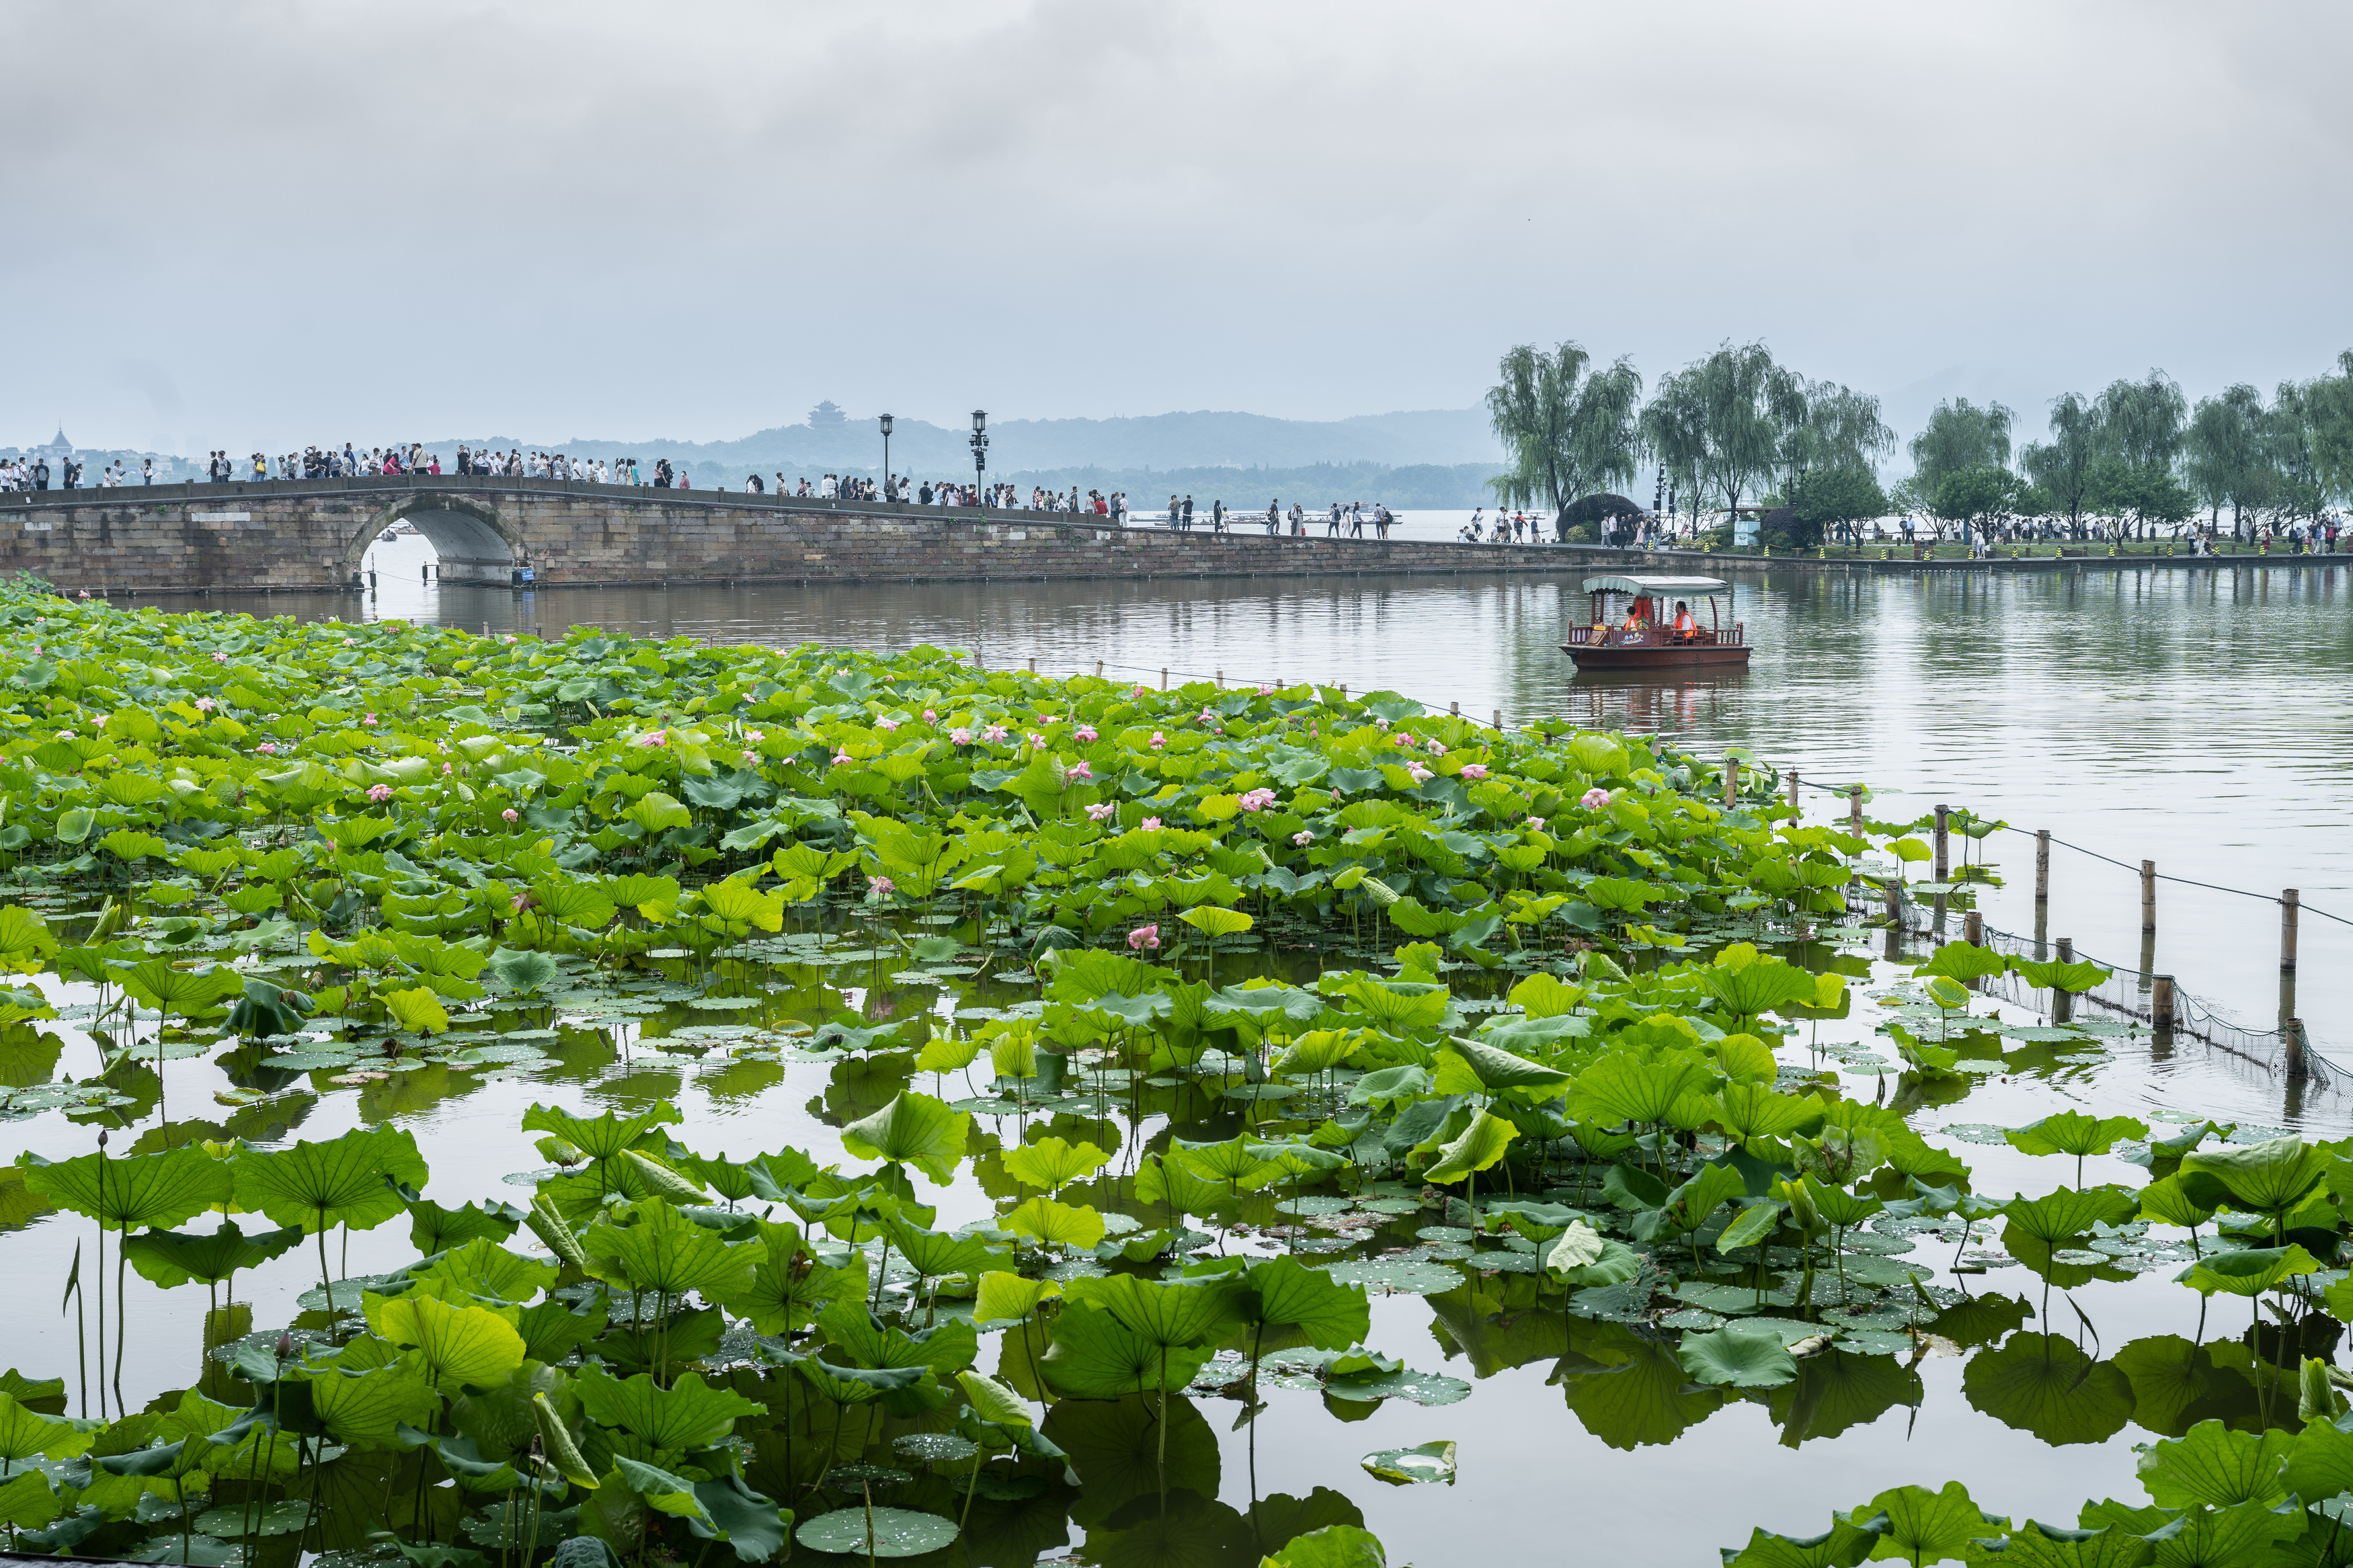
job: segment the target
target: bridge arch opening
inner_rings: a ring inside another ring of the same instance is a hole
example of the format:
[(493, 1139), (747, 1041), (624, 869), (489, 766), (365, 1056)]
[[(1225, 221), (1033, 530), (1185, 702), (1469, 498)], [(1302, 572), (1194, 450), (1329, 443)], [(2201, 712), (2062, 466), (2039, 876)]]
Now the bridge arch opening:
[[(359, 570), (371, 556), (379, 561), (396, 553), (421, 566), (429, 563), (433, 581), (507, 585), (515, 569), (528, 563), (527, 554), (493, 510), (454, 498), (420, 497), (416, 504), (398, 509), (372, 523), (356, 542), (350, 570)], [(405, 533), (386, 538), (405, 523), (424, 548), (397, 548), (407, 541)]]

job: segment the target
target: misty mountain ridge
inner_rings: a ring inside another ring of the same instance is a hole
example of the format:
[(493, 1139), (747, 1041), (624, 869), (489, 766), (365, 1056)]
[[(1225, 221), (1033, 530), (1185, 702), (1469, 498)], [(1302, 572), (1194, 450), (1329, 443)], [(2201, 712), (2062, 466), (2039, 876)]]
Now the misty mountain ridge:
[[(1504, 463), (1483, 407), (1366, 415), (1333, 421), (1293, 420), (1239, 412), (1200, 411), (1124, 417), (990, 421), (989, 468), (992, 473), (1082, 468), (1114, 470), (1299, 468), (1323, 464), (1434, 465)], [(765, 471), (879, 467), (882, 440), (873, 416), (860, 415), (838, 424), (777, 426), (734, 439), (703, 442), (660, 438), (623, 440), (577, 437), (563, 442), (525, 441), (513, 437), (457, 437), (427, 443), (429, 448), (452, 456), (457, 446), (554, 450), (589, 458), (637, 458), (642, 465), (655, 458)], [(913, 475), (959, 475), (970, 472), (969, 430), (899, 417), (891, 438), (892, 468)], [(814, 412), (821, 418), (835, 412), (826, 405)]]

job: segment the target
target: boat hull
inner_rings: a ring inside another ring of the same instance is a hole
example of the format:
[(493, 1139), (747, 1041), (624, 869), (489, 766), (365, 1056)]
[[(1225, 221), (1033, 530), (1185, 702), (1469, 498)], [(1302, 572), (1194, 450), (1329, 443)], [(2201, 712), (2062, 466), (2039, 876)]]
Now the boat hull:
[(1560, 645), (1579, 670), (1632, 671), (1692, 668), (1746, 668), (1752, 650), (1746, 644), (1668, 644), (1653, 646), (1588, 646)]

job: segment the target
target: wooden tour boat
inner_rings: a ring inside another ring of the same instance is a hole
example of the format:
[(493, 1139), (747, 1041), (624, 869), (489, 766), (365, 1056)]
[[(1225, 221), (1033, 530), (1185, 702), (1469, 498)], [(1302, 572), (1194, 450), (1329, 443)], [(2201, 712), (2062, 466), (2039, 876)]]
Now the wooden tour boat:
[[(1634, 671), (1696, 667), (1746, 668), (1750, 654), (1743, 622), (1720, 620), (1716, 595), (1724, 595), (1728, 614), (1733, 592), (1730, 582), (1707, 577), (1618, 574), (1586, 578), (1582, 587), (1591, 597), (1592, 622), (1569, 628), (1562, 647), (1579, 670)], [(1707, 598), (1707, 624), (1681, 633), (1674, 629), (1677, 605)], [(1640, 624), (1638, 630), (1626, 628), (1630, 610)]]

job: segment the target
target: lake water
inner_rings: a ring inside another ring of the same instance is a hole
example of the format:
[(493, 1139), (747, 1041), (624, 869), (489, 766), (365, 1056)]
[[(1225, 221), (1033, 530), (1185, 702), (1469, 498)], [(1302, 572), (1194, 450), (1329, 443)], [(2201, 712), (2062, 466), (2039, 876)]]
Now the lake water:
[[(268, 614), (412, 617), (504, 633), (590, 624), (633, 633), (777, 645), (813, 640), (884, 650), (932, 642), (1055, 673), (1094, 668), (1149, 683), (1194, 675), (1386, 688), (1473, 714), (1622, 725), (1708, 753), (1736, 744), (1824, 784), (1869, 781), (1881, 819), (1950, 803), (2176, 875), (2268, 893), (2295, 885), (2309, 905), (2353, 915), (2344, 792), (2353, 738), (2341, 693), (2353, 650), (2337, 572), (2107, 573), (2062, 576), (1818, 579), (1783, 571), (1742, 575), (1736, 604), (1758, 654), (1747, 675), (1700, 682), (1579, 679), (1555, 645), (1584, 606), (1576, 578), (872, 585), (518, 594), (421, 584), (422, 540), (379, 545), (377, 597), (254, 600)], [(1964, 1380), (1992, 1351), (1933, 1341), (1899, 1355), (1822, 1357), (1799, 1384), (1749, 1399), (1696, 1398), (1641, 1335), (1503, 1300), (1376, 1297), (1371, 1343), (1416, 1367), (1473, 1382), (1469, 1400), (1428, 1407), (1394, 1398), (1344, 1422), (1311, 1393), (1273, 1390), (1254, 1423), (1223, 1400), (1200, 1401), (1219, 1502), (1241, 1511), (1269, 1494), (1343, 1493), (1402, 1564), (1594, 1560), (1701, 1563), (1757, 1525), (1805, 1535), (1885, 1486), (1963, 1479), (1989, 1509), (2067, 1524), (2084, 1498), (2138, 1499), (2131, 1446), (2180, 1425), (2167, 1356), (2196, 1355), (2197, 1413), (2256, 1421), (2250, 1381), (2231, 1366), (2246, 1310), (2223, 1297), (2208, 1318), (2169, 1267), (2051, 1296), (2017, 1266), (1938, 1283), (2021, 1303), (2023, 1329), (2080, 1341), (2116, 1373), (2052, 1394), (2057, 1417), (2032, 1418)], [(322, 1137), (387, 1117), (415, 1130), (444, 1203), (501, 1193), (501, 1177), (542, 1163), (516, 1121), (534, 1099), (628, 1110), (670, 1096), (686, 1110), (681, 1138), (704, 1153), (839, 1148), (824, 1065), (735, 1065), (640, 1048), (455, 1085), (417, 1075), (304, 1102), (275, 1136)], [(2126, 1036), (2077, 1060), (2022, 1052), (1966, 1092), (1924, 1096), (1914, 1124), (2020, 1123), (2066, 1107), (2236, 1120), (2257, 1131), (2289, 1120), (2274, 1079), (2235, 1059)], [(2278, 1009), (2275, 907), (2253, 899), (2165, 884), (2151, 963), (2262, 1028)], [(2060, 850), (2047, 928), (2100, 959), (2141, 963), (2135, 874)], [(125, 1390), (136, 1404), (183, 1381), (195, 1331), (184, 1305), (133, 1279)], [(2322, 1045), (2344, 1038), (2349, 931), (2306, 913), (2299, 1010)], [(1441, 1438), (1460, 1443), (1459, 1483), (1392, 1489), (1364, 1475), (1361, 1455)], [(1854, 1016), (1820, 1030), (1846, 1051), (1850, 1093), (1896, 1088), (1861, 975)], [(2012, 885), (1985, 896), (1990, 924), (2031, 932), (2031, 838), (1997, 833), (1984, 847)], [(2001, 1146), (1961, 1142), (1979, 1192), (2044, 1191), (2073, 1173)], [(18, 1278), (58, 1281), (87, 1223), (49, 1217), (5, 1243)], [(14, 1321), (13, 1363), (46, 1373), (72, 1366), (73, 1328), (37, 1301)], [(202, 1058), (165, 1063), (162, 1086), (174, 1116), (216, 1116), (226, 1073)], [(79, 1152), (88, 1128), (52, 1112), (0, 1129), (0, 1150)], [(284, 1322), (315, 1277), (290, 1265), (252, 1278), (256, 1326)], [(350, 1274), (408, 1261), (405, 1226), (351, 1237)], [(2322, 1093), (2296, 1111), (2296, 1125), (2342, 1136), (2350, 1101)], [(1849, 946), (1847, 965), (1887, 983), (1918, 961), (1890, 964), (1873, 938)], [(942, 1226), (992, 1213), (986, 1194), (960, 1186), (943, 1200)], [(1256, 1553), (1230, 1542), (1199, 1555), (1132, 1560), (1255, 1563)], [(2115, 1157), (2092, 1158), (2085, 1181), (2145, 1179)], [(90, 1037), (69, 1027), (67, 1070), (89, 1071)], [(1151, 1117), (1124, 1132), (1131, 1148), (1168, 1130)]]

